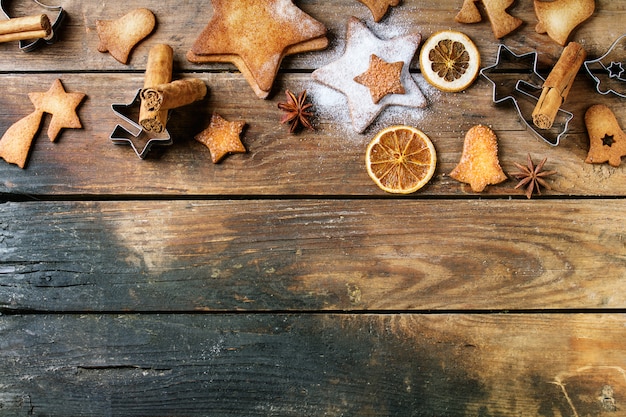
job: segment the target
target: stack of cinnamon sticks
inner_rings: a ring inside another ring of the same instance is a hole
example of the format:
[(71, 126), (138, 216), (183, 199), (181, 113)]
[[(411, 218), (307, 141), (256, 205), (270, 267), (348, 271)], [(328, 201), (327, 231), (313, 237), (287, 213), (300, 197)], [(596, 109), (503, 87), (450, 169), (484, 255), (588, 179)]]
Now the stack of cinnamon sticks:
[(144, 81), (144, 87), (141, 92), (141, 105), (139, 119), (139, 123), (147, 132), (160, 133), (165, 132), (169, 110), (187, 105), (203, 98), (207, 92), (206, 84), (200, 79), (187, 79), (172, 81), (173, 63), (173, 49), (167, 44), (158, 44), (150, 49)]
[(45, 13), (40, 15), (36, 15), (23, 17), (0, 21), (0, 42), (7, 42), (42, 38), (45, 39), (49, 39), (52, 35), (52, 26), (48, 17)]

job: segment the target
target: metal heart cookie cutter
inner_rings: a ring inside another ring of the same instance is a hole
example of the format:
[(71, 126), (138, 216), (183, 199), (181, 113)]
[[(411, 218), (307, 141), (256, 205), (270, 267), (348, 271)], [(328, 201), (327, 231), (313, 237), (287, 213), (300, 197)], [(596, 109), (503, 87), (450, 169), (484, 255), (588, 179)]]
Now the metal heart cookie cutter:
[(141, 89), (138, 89), (131, 103), (125, 104), (112, 104), (111, 107), (114, 113), (126, 122), (128, 126), (116, 125), (109, 138), (114, 144), (121, 145), (129, 145), (134, 151), (140, 159), (145, 159), (152, 146), (156, 145), (163, 146), (171, 145), (173, 141), (167, 130), (159, 134), (148, 132), (138, 123), (133, 119), (138, 115), (141, 104), (141, 99), (140, 97)]
[[(56, 18), (51, 20), (52, 32), (48, 37), (29, 40), (19, 40), (19, 49), (25, 52), (30, 52), (46, 44), (51, 44), (57, 41), (58, 37), (58, 31), (66, 15), (64, 9), (60, 6), (52, 6), (46, 5), (37, 0), (33, 0), (37, 5), (53, 13), (56, 13)], [(6, 0), (0, 0), (0, 10), (8, 20), (12, 18), (7, 11), (8, 5), (12, 1)]]
[(532, 115), (542, 91), (542, 86), (545, 80), (537, 71), (537, 52), (532, 52), (520, 55), (515, 54), (503, 44), (500, 43), (496, 63), (493, 65), (482, 69), (479, 73), (493, 85), (493, 103), (498, 104), (510, 101), (514, 104), (520, 118), (526, 127), (530, 131), (538, 138), (553, 146), (557, 146), (567, 131), (569, 123), (573, 117), (572, 113), (559, 109), (551, 129), (540, 129), (535, 126), (532, 119)]
[(584, 65), (587, 71), (596, 83), (596, 89), (598, 93), (605, 95), (609, 93), (615, 94), (626, 99), (626, 66), (625, 62), (626, 54), (626, 35), (623, 35), (615, 41), (604, 55), (597, 59), (585, 61)]

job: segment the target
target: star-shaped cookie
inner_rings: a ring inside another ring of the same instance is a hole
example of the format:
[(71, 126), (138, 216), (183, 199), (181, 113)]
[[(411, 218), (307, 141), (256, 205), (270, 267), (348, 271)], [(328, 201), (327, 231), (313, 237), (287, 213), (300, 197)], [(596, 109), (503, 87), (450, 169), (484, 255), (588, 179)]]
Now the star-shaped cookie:
[(294, 5), (291, 0), (213, 0), (214, 15), (187, 54), (187, 60), (196, 63), (219, 62), (231, 62), (238, 68), (259, 97), (264, 99), (268, 96), (283, 58), (292, 54), (325, 49), (328, 44), (325, 26)]
[(75, 110), (86, 95), (83, 93), (67, 93), (58, 78), (47, 92), (37, 92), (28, 94), (31, 101), (37, 110), (53, 115), (47, 133), (50, 140), (54, 142), (62, 128), (82, 128), (81, 122)]
[(195, 136), (195, 140), (203, 144), (209, 148), (213, 163), (219, 163), (228, 153), (245, 153), (246, 150), (240, 139), (240, 135), (246, 123), (242, 121), (229, 122), (216, 113), (214, 113), (211, 118), (210, 125), (202, 132)]
[(379, 22), (384, 16), (388, 12), (389, 7), (393, 6), (397, 6), (399, 4), (399, 0), (357, 0), (368, 7), (371, 12), (375, 22)]
[(405, 62), (388, 63), (373, 54), (371, 54), (370, 65), (367, 71), (360, 75), (355, 77), (355, 81), (369, 88), (374, 103), (376, 104), (385, 96), (389, 94), (404, 94), (405, 90), (401, 81), (401, 72)]
[[(409, 71), (409, 66), (421, 40), (420, 33), (414, 33), (386, 40), (379, 39), (359, 20), (353, 17), (348, 22), (346, 49), (343, 55), (335, 61), (316, 70), (312, 74), (313, 79), (346, 95), (353, 126), (358, 133), (362, 133), (387, 106), (393, 105), (420, 108), (426, 106), (427, 101)], [(401, 83), (405, 90), (405, 94), (387, 94), (377, 104), (372, 101), (369, 88), (357, 82), (355, 78), (367, 71), (370, 66), (370, 58), (372, 54), (387, 62), (404, 62), (400, 77)]]

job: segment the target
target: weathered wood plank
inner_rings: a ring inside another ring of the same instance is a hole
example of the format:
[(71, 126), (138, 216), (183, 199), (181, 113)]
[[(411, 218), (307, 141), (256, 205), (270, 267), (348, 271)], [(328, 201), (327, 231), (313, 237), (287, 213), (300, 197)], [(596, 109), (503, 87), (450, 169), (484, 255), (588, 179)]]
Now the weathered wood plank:
[[(0, 45), (0, 51), (5, 58), (0, 63), (0, 71), (82, 71), (86, 69), (97, 71), (144, 70), (150, 46), (156, 43), (168, 43), (174, 48), (176, 61), (180, 67), (189, 70), (209, 68), (213, 70), (234, 69), (231, 65), (195, 65), (188, 62), (184, 56), (213, 14), (210, 0), (204, 0), (182, 3), (176, 0), (131, 0), (119, 5), (115, 2), (87, 2), (79, 0), (64, 0), (56, 2), (65, 8), (68, 18), (60, 33), (60, 42), (27, 55), (19, 51), (15, 42)], [(400, 6), (393, 8), (386, 18), (379, 23), (374, 23), (368, 9), (355, 0), (328, 1), (318, 0), (304, 0), (294, 2), (306, 12), (326, 25), (333, 43), (326, 51), (296, 55), (286, 59), (282, 68), (286, 70), (317, 68), (320, 64), (334, 59), (344, 46), (347, 18), (355, 16), (368, 23), (380, 37), (391, 37), (411, 31), (419, 31), (424, 38), (439, 30), (451, 28), (465, 32), (475, 40), (487, 62), (494, 61), (498, 42), (493, 35), (487, 17), (480, 24), (466, 25), (455, 22), (454, 18), (462, 4), (462, 0), (404, 0)], [(147, 7), (155, 13), (158, 23), (157, 29), (134, 50), (129, 65), (122, 65), (108, 55), (97, 51), (98, 42), (95, 21), (99, 19), (115, 19), (135, 7)], [(583, 43), (591, 56), (599, 57), (622, 32), (616, 32), (615, 22), (621, 22), (626, 14), (623, 4), (619, 1), (597, 0), (594, 17), (572, 33), (572, 39)], [(504, 39), (507, 44), (524, 52), (535, 50), (541, 51), (540, 61), (545, 64), (553, 64), (563, 49), (544, 34), (537, 34), (534, 29), (537, 19), (531, 2), (516, 2), (509, 12), (524, 21), (524, 25)], [(24, 11), (18, 10), (15, 15), (42, 11), (29, 4)]]
[[(537, 160), (548, 156), (550, 169), (556, 169), (560, 174), (553, 179), (553, 195), (624, 195), (626, 180), (619, 168), (584, 163), (588, 147), (588, 139), (583, 123), (584, 112), (590, 104), (589, 95), (612, 108), (619, 120), (626, 120), (626, 110), (617, 97), (602, 97), (595, 93), (589, 79), (579, 77), (566, 108), (575, 114), (570, 133), (559, 147), (550, 147), (527, 132), (511, 106), (493, 106), (491, 99), (491, 87), (485, 80), (478, 80), (472, 88), (463, 94), (444, 94), (423, 86), (431, 104), (423, 110), (390, 109), (382, 114), (372, 127), (361, 135), (353, 132), (343, 96), (315, 83), (307, 74), (286, 75), (279, 85), (281, 89), (308, 89), (317, 109), (316, 131), (289, 135), (287, 127), (279, 124), (280, 113), (276, 105), (283, 97), (266, 100), (251, 100), (247, 85), (239, 74), (180, 74), (180, 77), (198, 76), (209, 84), (209, 97), (205, 100), (175, 111), (168, 125), (175, 142), (173, 146), (154, 149), (145, 161), (138, 159), (129, 147), (113, 145), (109, 137), (116, 124), (123, 122), (111, 111), (110, 104), (128, 102), (142, 85), (142, 74), (57, 74), (5, 76), (5, 93), (0, 99), (0, 132), (34, 110), (26, 92), (47, 90), (55, 78), (62, 78), (67, 92), (85, 92), (88, 96), (78, 109), (84, 129), (64, 129), (56, 143), (50, 143), (45, 134), (49, 117), (45, 117), (42, 129), (34, 143), (27, 168), (23, 170), (0, 160), (0, 193), (23, 195), (286, 195), (384, 195), (367, 176), (364, 163), (365, 148), (371, 137), (380, 129), (391, 124), (403, 123), (417, 126), (432, 138), (438, 153), (438, 168), (433, 181), (419, 193), (425, 195), (475, 195), (465, 186), (446, 176), (459, 161), (465, 132), (474, 124), (481, 123), (492, 126), (499, 136), (501, 164), (507, 173), (516, 172), (514, 162), (525, 162), (527, 152)], [(249, 153), (230, 157), (218, 165), (211, 164), (209, 150), (192, 138), (204, 129), (213, 111), (231, 120), (243, 119), (249, 124), (242, 137)], [(485, 194), (521, 196), (521, 190), (513, 190), (515, 180), (486, 189)]]
[(101, 311), (294, 310), (409, 310), (626, 308), (626, 295), (619, 290), (626, 275), (624, 205), (622, 200), (541, 201), (351, 200), (260, 200), (194, 201), (66, 202), (7, 203), (0, 205), (0, 307), (7, 310), (68, 311)]
[(564, 416), (606, 415), (623, 416), (626, 356), (624, 314), (555, 315), (406, 315), (172, 315), (0, 316), (1, 371), (0, 410), (3, 416), (219, 416), (472, 416)]

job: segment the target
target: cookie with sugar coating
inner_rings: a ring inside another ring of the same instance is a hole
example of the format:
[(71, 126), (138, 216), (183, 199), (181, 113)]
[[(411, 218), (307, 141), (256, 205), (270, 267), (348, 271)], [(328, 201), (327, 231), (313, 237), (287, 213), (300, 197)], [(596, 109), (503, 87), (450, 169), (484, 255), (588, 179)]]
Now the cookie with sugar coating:
[(465, 136), (462, 157), (458, 164), (450, 174), (451, 177), (458, 181), (469, 184), (473, 192), (481, 192), (489, 185), (501, 183), (507, 179), (506, 175), (499, 164), (498, 155), (497, 137), (494, 131), (485, 125), (476, 125), (469, 129)]

